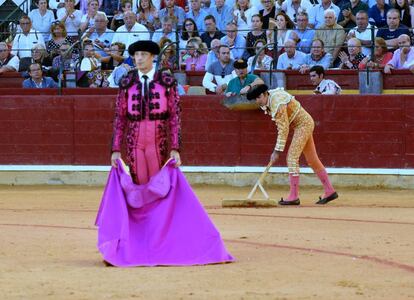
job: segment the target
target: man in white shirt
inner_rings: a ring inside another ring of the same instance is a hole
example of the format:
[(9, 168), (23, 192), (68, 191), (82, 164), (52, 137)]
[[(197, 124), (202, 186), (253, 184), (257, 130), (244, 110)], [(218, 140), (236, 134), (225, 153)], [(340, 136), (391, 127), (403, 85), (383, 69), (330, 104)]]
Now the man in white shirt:
[[(117, 29), (115, 33), (113, 39), (111, 43), (120, 42), (126, 45), (126, 49), (133, 43), (142, 40), (150, 40), (150, 35), (148, 30), (145, 26), (140, 24), (136, 22), (136, 15), (132, 11), (124, 12), (124, 20), (125, 24)], [(124, 57), (128, 57), (128, 51), (126, 50), (124, 53)]]
[(339, 7), (334, 4), (333, 4), (332, 0), (322, 0), (321, 3), (314, 6), (309, 13), (309, 26), (313, 28), (318, 28), (324, 25), (325, 23), (325, 11), (329, 9), (334, 10), (336, 19), (337, 21), (340, 11)]
[(31, 50), (35, 45), (40, 44), (45, 45), (43, 37), (41, 33), (35, 30), (31, 29), (32, 22), (28, 16), (22, 16), (19, 22), (22, 32), (16, 35), (13, 41), (12, 54), (16, 55), (20, 58), (27, 57), (31, 57)]
[[(356, 22), (357, 26), (350, 30), (347, 36), (347, 40), (355, 37), (361, 42), (362, 48), (362, 53), (367, 56), (371, 56), (371, 48), (374, 44), (372, 40), (375, 39), (377, 32), (377, 28), (373, 25), (368, 22), (369, 18), (367, 12), (363, 11), (359, 11), (356, 15)], [(373, 36), (372, 34), (373, 31)]]
[(301, 65), (305, 63), (306, 54), (300, 51), (296, 50), (296, 42), (290, 39), (286, 41), (284, 45), (285, 53), (279, 56), (277, 64), (277, 69), (280, 70), (297, 70), (299, 69)]
[(309, 72), (311, 81), (316, 87), (315, 91), (314, 89), (314, 94), (337, 95), (341, 94), (341, 89), (339, 85), (335, 82), (334, 81), (329, 79), (325, 79), (325, 72), (323, 67), (319, 65), (316, 65), (311, 68)]
[(309, 15), (310, 11), (312, 10), (313, 6), (309, 1), (310, 0), (287, 0), (282, 3), (282, 10), (286, 12), (286, 13), (292, 21), (296, 24), (297, 22), (297, 15), (300, 13), (305, 12)]
[(0, 74), (7, 72), (14, 72), (18, 71), (19, 67), (19, 58), (15, 55), (11, 54), (7, 44), (4, 42), (0, 42)]
[(99, 48), (95, 46), (95, 50), (99, 55), (104, 57), (109, 55), (104, 51), (105, 48), (109, 48), (111, 44), (113, 39), (114, 31), (107, 28), (108, 20), (106, 14), (102, 12), (98, 12), (94, 18), (95, 25), (87, 30), (82, 38), (87, 38), (93, 41), (95, 45), (99, 46)]

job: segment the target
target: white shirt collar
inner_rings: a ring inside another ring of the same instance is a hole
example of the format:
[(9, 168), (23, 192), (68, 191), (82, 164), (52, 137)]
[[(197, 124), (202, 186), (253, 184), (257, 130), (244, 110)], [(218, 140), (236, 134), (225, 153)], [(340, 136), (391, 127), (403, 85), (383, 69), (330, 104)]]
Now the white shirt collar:
[(149, 82), (153, 80), (154, 78), (155, 72), (155, 68), (153, 67), (149, 72), (145, 74), (138, 70), (138, 72), (139, 78), (141, 82), (144, 82), (144, 79), (141, 77), (144, 75), (148, 76)]

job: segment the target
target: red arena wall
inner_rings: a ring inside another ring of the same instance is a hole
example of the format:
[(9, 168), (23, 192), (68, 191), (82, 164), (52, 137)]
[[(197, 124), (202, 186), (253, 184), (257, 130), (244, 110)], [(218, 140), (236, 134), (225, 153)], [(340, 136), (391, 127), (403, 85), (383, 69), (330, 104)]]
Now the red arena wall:
[[(110, 95), (72, 95), (67, 91), (63, 96), (51, 95), (0, 95), (0, 165), (19, 164), (98, 165), (108, 165), (115, 96), (111, 90)], [(329, 167), (381, 168), (414, 168), (414, 95), (354, 95), (332, 96), (300, 95), (296, 97), (315, 119), (315, 139), (318, 152), (325, 165)], [(275, 142), (276, 128), (269, 118), (260, 111), (233, 111), (226, 108), (221, 104), (221, 96), (184, 96), (182, 100), (182, 157), (185, 165), (243, 166), (262, 165), (266, 164)], [(285, 165), (284, 156), (278, 165)]]

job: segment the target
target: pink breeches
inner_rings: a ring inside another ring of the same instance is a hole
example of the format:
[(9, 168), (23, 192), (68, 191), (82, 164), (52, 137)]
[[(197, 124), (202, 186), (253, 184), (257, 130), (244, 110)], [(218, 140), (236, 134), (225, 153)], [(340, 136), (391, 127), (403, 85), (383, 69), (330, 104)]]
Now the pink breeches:
[(144, 184), (148, 182), (150, 177), (157, 173), (161, 167), (162, 159), (159, 150), (159, 140), (157, 132), (157, 127), (160, 122), (154, 121), (144, 120), (139, 123), (139, 134), (136, 138), (135, 146), (130, 154), (134, 157), (131, 162), (134, 162), (129, 166), (132, 167), (131, 173), (137, 184)]

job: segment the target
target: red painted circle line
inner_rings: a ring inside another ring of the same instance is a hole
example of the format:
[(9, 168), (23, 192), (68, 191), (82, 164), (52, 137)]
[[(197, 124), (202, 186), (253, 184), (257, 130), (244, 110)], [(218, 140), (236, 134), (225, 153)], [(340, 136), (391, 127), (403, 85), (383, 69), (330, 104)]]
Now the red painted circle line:
[[(379, 220), (353, 219), (340, 218), (318, 217), (299, 216), (279, 215), (274, 215), (252, 214), (234, 213), (208, 212), (209, 215), (237, 216), (244, 217), (257, 217), (281, 219), (297, 219), (308, 220), (331, 221), (347, 222), (368, 223), (380, 224), (403, 225), (414, 225), (414, 222), (387, 221)], [(88, 212), (86, 213), (94, 212), (94, 213), (98, 210), (80, 209), (22, 209), (18, 208), (14, 209), (10, 208), (2, 208), (0, 211), (49, 211), (72, 212)], [(207, 209), (211, 209), (211, 207), (204, 207)], [(296, 209), (295, 207), (291, 209)]]
[[(414, 274), (414, 266), (392, 261), (372, 256), (366, 255), (361, 255), (321, 249), (304, 247), (286, 245), (276, 244), (271, 244), (256, 242), (245, 241), (228, 239), (224, 239), (224, 242), (228, 243), (237, 244), (267, 248), (271, 248), (282, 249), (314, 253), (331, 255), (351, 258), (354, 259), (359, 259), (379, 264), (385, 266), (403, 270)], [(80, 230), (87, 230), (96, 231), (96, 228), (90, 227), (81, 227), (71, 226), (55, 225), (33, 224), (12, 224), (0, 223), (0, 226), (32, 227), (39, 228), (69, 229)]]

